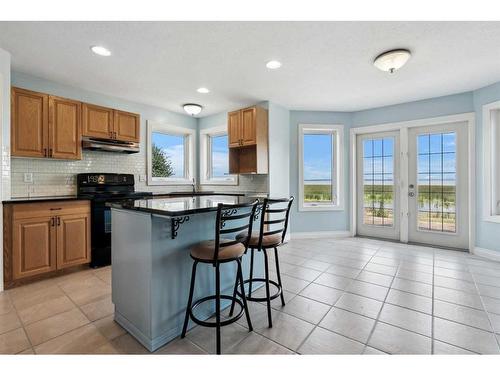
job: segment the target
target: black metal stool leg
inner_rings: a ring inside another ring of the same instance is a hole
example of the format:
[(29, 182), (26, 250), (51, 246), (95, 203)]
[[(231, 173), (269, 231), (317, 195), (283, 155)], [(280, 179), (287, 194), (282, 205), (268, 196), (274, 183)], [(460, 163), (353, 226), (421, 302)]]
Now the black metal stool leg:
[(217, 262), (215, 266), (216, 270), (216, 354), (221, 354), (221, 334), (220, 329), (221, 331), (220, 318), (221, 318), (220, 313), (220, 272), (219, 263)]
[[(247, 321), (249, 331), (253, 331), (253, 327), (251, 321), (246, 297), (244, 287), (243, 273), (242, 272), (241, 259), (238, 259), (237, 262), (238, 263), (237, 280), (239, 279), (242, 298), (243, 303)], [(236, 290), (235, 288), (235, 292), (236, 294)]]
[(264, 254), (265, 268), (265, 275), (266, 283), (265, 281), (266, 293), (267, 310), (268, 314), (268, 324), (269, 328), (272, 328), (271, 306), (270, 292), (269, 283), (269, 273), (268, 260), (268, 256), (266, 250), (267, 249), (262, 249)]
[(239, 274), (240, 266), (238, 265), (237, 271), (235, 279), (235, 283), (233, 293), (233, 301), (232, 301), (230, 310), (229, 315), (231, 317), (233, 315), (235, 303), (236, 303), (235, 301), (237, 294), (237, 289), (239, 281)]
[(250, 265), (249, 290), (249, 295), (247, 296), (251, 297), (252, 295), (252, 286), (253, 272), (254, 254), (254, 249), (252, 248), (250, 249), (251, 253)]
[(282, 285), (280, 272), (278, 255), (278, 251), (277, 247), (274, 248), (275, 252), (275, 256), (276, 268), (277, 273), (278, 283), (281, 289), (281, 298), (282, 304), (284, 307), (285, 303)]
[(183, 328), (181, 336), (181, 338), (184, 338), (186, 334), (192, 303), (193, 296), (194, 292), (195, 280), (196, 275), (197, 261), (194, 261), (192, 269), (192, 271), (190, 289), (188, 300)]

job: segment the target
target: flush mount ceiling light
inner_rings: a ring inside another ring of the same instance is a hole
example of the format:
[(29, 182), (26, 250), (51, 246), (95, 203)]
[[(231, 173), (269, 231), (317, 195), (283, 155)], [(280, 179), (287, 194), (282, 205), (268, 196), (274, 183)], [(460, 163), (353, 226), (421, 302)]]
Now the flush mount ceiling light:
[(90, 47), (91, 51), (98, 55), (107, 57), (111, 55), (111, 52), (106, 48), (102, 46), (99, 46), (95, 45), (97, 46), (92, 46)]
[(201, 87), (197, 89), (197, 92), (200, 93), (205, 94), (210, 92), (210, 90), (204, 87)]
[(266, 67), (269, 69), (276, 69), (280, 68), (282, 64), (278, 61), (276, 60), (272, 60), (266, 63)]
[(197, 115), (201, 112), (203, 107), (201, 105), (192, 103), (188, 103), (183, 105), (185, 112), (192, 116), (196, 116)]
[(374, 66), (383, 71), (388, 72), (391, 74), (397, 70), (404, 66), (411, 56), (410, 50), (405, 49), (396, 49), (394, 50), (386, 51), (375, 58), (374, 63), (373, 61)]

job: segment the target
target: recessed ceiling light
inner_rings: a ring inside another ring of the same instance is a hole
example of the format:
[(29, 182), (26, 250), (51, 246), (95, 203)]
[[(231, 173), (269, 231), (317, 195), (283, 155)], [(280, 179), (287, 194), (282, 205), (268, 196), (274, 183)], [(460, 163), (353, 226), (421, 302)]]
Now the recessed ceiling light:
[(198, 115), (202, 110), (203, 107), (201, 105), (193, 103), (187, 103), (183, 105), (185, 112), (192, 116)]
[(383, 71), (388, 72), (391, 74), (405, 65), (408, 60), (410, 59), (411, 55), (410, 51), (406, 49), (396, 49), (394, 50), (386, 51), (375, 58), (374, 63), (373, 61), (374, 66)]
[(201, 93), (205, 94), (210, 92), (210, 90), (204, 87), (201, 87), (197, 89), (198, 94), (199, 93)]
[(106, 57), (111, 55), (111, 52), (106, 48), (102, 46), (91, 46), (90, 49), (96, 54), (102, 56), (106, 56)]
[(280, 68), (282, 64), (278, 61), (276, 60), (272, 60), (266, 63), (266, 67), (269, 69), (276, 69)]

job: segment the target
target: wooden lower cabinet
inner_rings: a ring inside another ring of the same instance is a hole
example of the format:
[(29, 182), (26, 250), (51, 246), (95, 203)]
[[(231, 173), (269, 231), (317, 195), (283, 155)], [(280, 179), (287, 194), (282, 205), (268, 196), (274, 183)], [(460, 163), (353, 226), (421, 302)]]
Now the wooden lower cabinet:
[(53, 218), (49, 217), (30, 218), (17, 220), (13, 224), (12, 269), (13, 280), (40, 274), (56, 270), (56, 249), (55, 232), (53, 229)]
[(16, 285), (21, 281), (25, 281), (56, 273), (61, 270), (71, 267), (89, 263), (91, 259), (90, 228), (90, 205), (88, 201), (67, 201), (61, 202), (4, 204), (4, 284), (6, 288)]
[(90, 213), (81, 213), (83, 214), (63, 215), (57, 217), (57, 268), (59, 269), (90, 262)]

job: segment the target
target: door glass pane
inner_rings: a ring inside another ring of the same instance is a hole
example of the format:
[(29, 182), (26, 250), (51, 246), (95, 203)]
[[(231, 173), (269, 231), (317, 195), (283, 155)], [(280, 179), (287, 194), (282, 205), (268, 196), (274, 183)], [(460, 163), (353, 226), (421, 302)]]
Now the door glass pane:
[(210, 136), (211, 148), (211, 169), (210, 173), (211, 177), (224, 177), (229, 175), (229, 159), (228, 136), (226, 135), (222, 135), (218, 136)]
[(363, 224), (367, 225), (384, 226), (392, 227), (394, 224), (394, 174), (394, 137), (387, 137), (386, 138), (370, 139), (363, 140), (363, 219)]
[(152, 132), (152, 178), (164, 178), (168, 177), (173, 178), (185, 178), (185, 173), (184, 162), (185, 151), (184, 147), (185, 143), (185, 136), (179, 135), (173, 135), (157, 132)]
[(417, 141), (417, 150), (418, 154), (417, 161), (418, 186), (417, 188), (418, 210), (418, 229), (423, 230), (442, 232), (456, 232), (456, 132), (449, 133), (427, 134), (419, 135)]
[(333, 189), (332, 180), (333, 150), (333, 138), (331, 134), (305, 134), (303, 140), (303, 164), (304, 186), (304, 202), (310, 202), (327, 203), (334, 202), (334, 198), (336, 193)]

